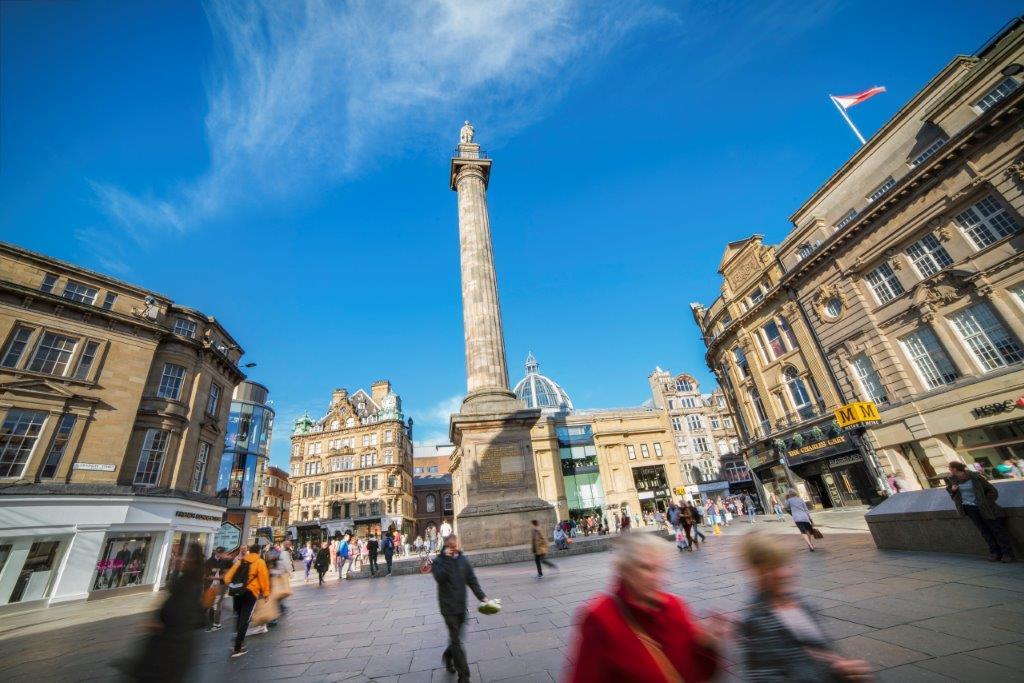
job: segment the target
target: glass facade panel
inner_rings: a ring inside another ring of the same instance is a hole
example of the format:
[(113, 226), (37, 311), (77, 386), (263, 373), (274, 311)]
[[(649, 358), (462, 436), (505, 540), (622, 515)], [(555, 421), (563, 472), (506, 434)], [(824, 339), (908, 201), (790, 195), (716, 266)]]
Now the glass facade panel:
[(594, 445), (592, 431), (589, 425), (556, 428), (556, 434), (559, 441), (559, 452), (568, 507), (572, 516), (576, 517), (594, 513), (595, 509), (600, 510), (605, 504), (603, 487), (601, 483), (596, 446)]

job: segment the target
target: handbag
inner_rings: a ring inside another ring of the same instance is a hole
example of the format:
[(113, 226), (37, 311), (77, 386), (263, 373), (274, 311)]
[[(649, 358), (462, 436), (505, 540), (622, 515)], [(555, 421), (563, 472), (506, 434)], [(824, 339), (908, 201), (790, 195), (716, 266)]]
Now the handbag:
[(291, 587), (291, 582), (289, 576), (285, 574), (281, 574), (272, 578), (272, 594), (277, 599), (283, 599), (293, 595), (293, 591)]
[(204, 610), (208, 610), (212, 608), (216, 602), (220, 592), (219, 586), (216, 583), (206, 588), (201, 599), (201, 603)]
[(613, 594), (612, 597), (627, 624), (655, 662), (668, 683), (685, 683), (683, 678), (665, 654), (659, 643), (646, 633), (635, 621), (627, 606), (618, 595)]
[(821, 539), (824, 537), (822, 532), (816, 527), (812, 525), (811, 530), (811, 535), (816, 539)]
[(263, 600), (258, 600), (251, 616), (250, 623), (257, 626), (266, 624), (279, 618), (280, 614), (280, 610), (276, 599), (267, 599)]

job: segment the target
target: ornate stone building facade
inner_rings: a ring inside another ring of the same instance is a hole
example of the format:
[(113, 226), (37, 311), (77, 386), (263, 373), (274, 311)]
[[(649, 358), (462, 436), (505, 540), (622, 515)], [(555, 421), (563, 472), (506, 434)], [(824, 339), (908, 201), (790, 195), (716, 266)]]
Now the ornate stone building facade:
[(702, 393), (699, 382), (690, 374), (674, 375), (657, 367), (649, 377), (654, 407), (667, 412), (679, 458), (684, 485), (688, 494), (698, 500), (736, 493), (758, 493), (749, 470), (740, 455), (739, 440), (735, 420), (721, 391), (718, 387), (710, 394)]
[[(720, 269), (724, 279), (721, 297), (709, 307), (692, 306), (708, 347), (707, 359), (738, 412), (747, 461), (767, 484), (805, 482), (813, 499), (824, 505), (872, 499), (870, 488), (882, 496), (894, 480), (903, 488), (939, 485), (948, 460), (964, 460), (990, 472), (1006, 458), (1024, 455), (1024, 421), (1018, 417), (1024, 385), (1024, 218), (1024, 115), (1024, 25), (1017, 19), (973, 56), (958, 56), (949, 63), (792, 215), (793, 230), (778, 248), (764, 246), (759, 235), (729, 244)], [(833, 408), (857, 400), (872, 401), (879, 406), (881, 421), (868, 429), (844, 433), (830, 420)]]
[(1008, 456), (1024, 457), (1024, 421), (1018, 401), (1024, 394), (1024, 123), (1024, 25), (1018, 20), (973, 56), (956, 56), (792, 215), (794, 229), (778, 249), (787, 284), (806, 312), (846, 397), (874, 401), (881, 410), (881, 423), (870, 430), (881, 463), (907, 487), (940, 485), (949, 460), (964, 460), (990, 472)]
[(737, 418), (746, 462), (767, 491), (778, 495), (794, 485), (817, 505), (828, 507), (867, 503), (880, 498), (883, 484), (879, 473), (855, 436), (841, 433), (832, 413), (844, 403), (800, 306), (783, 282), (784, 272), (775, 255), (775, 248), (764, 245), (760, 234), (728, 244), (718, 270), (723, 275), (722, 295), (708, 308), (693, 303), (692, 312), (709, 348), (706, 358)]
[(274, 466), (266, 466), (261, 485), (258, 492), (261, 509), (257, 517), (256, 527), (268, 527), (272, 529), (275, 539), (283, 538), (289, 525), (289, 516), (291, 496), (291, 486), (288, 472)]
[(350, 396), (346, 389), (334, 390), (326, 415), (315, 421), (305, 416), (296, 421), (292, 441), (290, 484), (292, 488), (290, 527), (295, 538), (319, 540), (347, 530), (363, 536), (371, 532), (379, 534), (391, 527), (410, 533), (414, 525), (412, 474), (413, 469), (412, 421), (404, 422), (400, 398), (392, 390), (390, 382), (384, 380), (373, 383), (370, 394), (360, 389)]
[(0, 564), (0, 603), (47, 603), (99, 597), (145, 585), (161, 586), (173, 555), (194, 540), (209, 550), (224, 509), (212, 495), (223, 447), (232, 388), (245, 378), (237, 365), (243, 350), (214, 318), (123, 281), (8, 244), (0, 243), (0, 499), (0, 542), (7, 560)]

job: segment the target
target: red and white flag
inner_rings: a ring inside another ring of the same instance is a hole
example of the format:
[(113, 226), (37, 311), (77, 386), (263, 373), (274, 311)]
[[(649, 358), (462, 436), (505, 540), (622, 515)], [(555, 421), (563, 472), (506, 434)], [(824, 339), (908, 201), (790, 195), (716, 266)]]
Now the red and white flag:
[(838, 96), (830, 95), (834, 102), (845, 110), (866, 100), (880, 93), (886, 92), (886, 88), (882, 86), (876, 86), (857, 94), (842, 96)]

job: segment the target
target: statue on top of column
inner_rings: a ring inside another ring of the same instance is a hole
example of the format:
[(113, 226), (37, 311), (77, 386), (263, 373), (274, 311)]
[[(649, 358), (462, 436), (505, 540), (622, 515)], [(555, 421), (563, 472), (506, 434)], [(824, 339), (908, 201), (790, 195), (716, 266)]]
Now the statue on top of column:
[(468, 120), (466, 120), (460, 131), (460, 143), (472, 143), (474, 139), (475, 129)]

